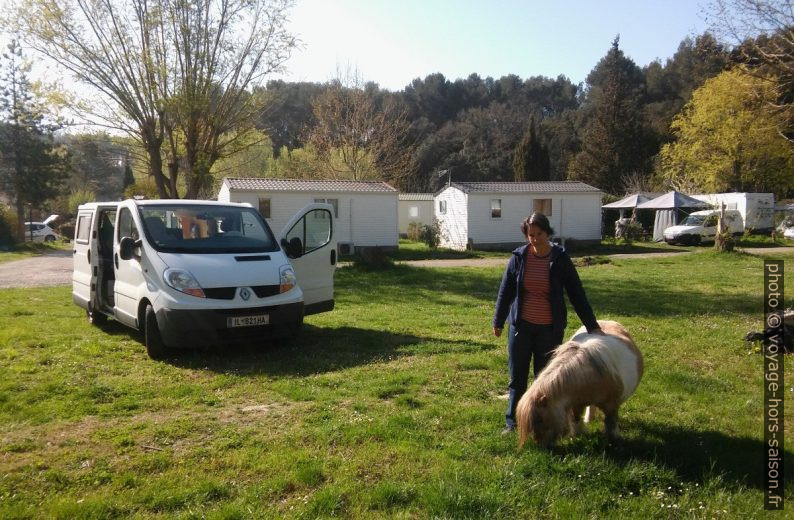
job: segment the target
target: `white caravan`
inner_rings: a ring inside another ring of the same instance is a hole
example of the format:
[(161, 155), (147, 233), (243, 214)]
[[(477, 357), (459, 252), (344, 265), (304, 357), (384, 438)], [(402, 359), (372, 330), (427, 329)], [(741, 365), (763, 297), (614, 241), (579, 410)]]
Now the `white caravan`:
[(331, 205), (318, 203), (307, 205), (289, 221), (277, 240), (264, 219), (250, 205), (186, 200), (128, 200), (121, 202), (83, 204), (78, 209), (73, 255), (73, 301), (85, 309), (91, 322), (100, 323), (109, 316), (128, 326), (142, 331), (150, 358), (163, 358), (171, 347), (194, 347), (289, 336), (297, 332), (305, 315), (328, 311), (334, 308), (333, 279), (337, 257)]

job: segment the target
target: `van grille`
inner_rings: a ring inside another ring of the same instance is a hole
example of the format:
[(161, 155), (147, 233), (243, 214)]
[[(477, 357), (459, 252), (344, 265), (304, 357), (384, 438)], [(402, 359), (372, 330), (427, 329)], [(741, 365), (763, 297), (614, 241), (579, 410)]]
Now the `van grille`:
[[(236, 287), (222, 287), (218, 288), (208, 288), (204, 289), (205, 297), (212, 299), (230, 300), (234, 299), (238, 288)], [(250, 287), (258, 298), (263, 298), (280, 294), (280, 285), (262, 285)]]
[(237, 287), (222, 287), (220, 288), (205, 288), (204, 293), (207, 298), (229, 300), (234, 299)]

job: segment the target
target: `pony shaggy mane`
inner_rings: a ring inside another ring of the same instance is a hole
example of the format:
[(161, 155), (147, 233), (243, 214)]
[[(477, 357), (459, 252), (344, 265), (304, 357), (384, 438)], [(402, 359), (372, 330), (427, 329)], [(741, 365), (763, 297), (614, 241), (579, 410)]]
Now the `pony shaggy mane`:
[(571, 341), (558, 346), (549, 363), (531, 386), (532, 396), (538, 395), (555, 396), (563, 392), (565, 386), (579, 386), (587, 383), (593, 370), (602, 378), (608, 378), (619, 383), (609, 363), (603, 354), (604, 346), (604, 340), (600, 338), (593, 338), (582, 343)]

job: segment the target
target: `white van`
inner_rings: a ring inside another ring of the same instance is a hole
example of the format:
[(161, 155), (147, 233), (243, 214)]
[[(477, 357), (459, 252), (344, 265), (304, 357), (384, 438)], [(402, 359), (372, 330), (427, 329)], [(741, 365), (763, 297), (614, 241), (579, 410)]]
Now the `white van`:
[(83, 204), (78, 209), (73, 255), (73, 301), (85, 309), (91, 323), (101, 323), (109, 317), (143, 332), (148, 354), (153, 358), (163, 358), (171, 347), (194, 347), (289, 336), (297, 332), (305, 315), (328, 311), (334, 308), (333, 279), (337, 259), (331, 205), (318, 203), (308, 205), (291, 219), (277, 239), (264, 219), (250, 205), (186, 200), (128, 200), (121, 202)]
[[(691, 213), (681, 224), (666, 228), (663, 233), (665, 242), (669, 244), (680, 243), (686, 245), (696, 245), (702, 242), (715, 241), (719, 210), (703, 210)], [(743, 233), (744, 227), (741, 213), (737, 210), (725, 210), (725, 217), (728, 231), (735, 235)]]

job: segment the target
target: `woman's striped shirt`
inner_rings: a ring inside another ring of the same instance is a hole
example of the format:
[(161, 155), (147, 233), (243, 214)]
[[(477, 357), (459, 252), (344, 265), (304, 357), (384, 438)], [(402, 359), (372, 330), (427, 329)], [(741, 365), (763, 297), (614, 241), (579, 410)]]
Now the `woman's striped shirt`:
[(524, 321), (535, 324), (552, 324), (552, 319), (550, 295), (549, 255), (541, 257), (535, 256), (530, 249), (527, 253), (523, 283), (523, 293), (521, 313), (520, 318)]

